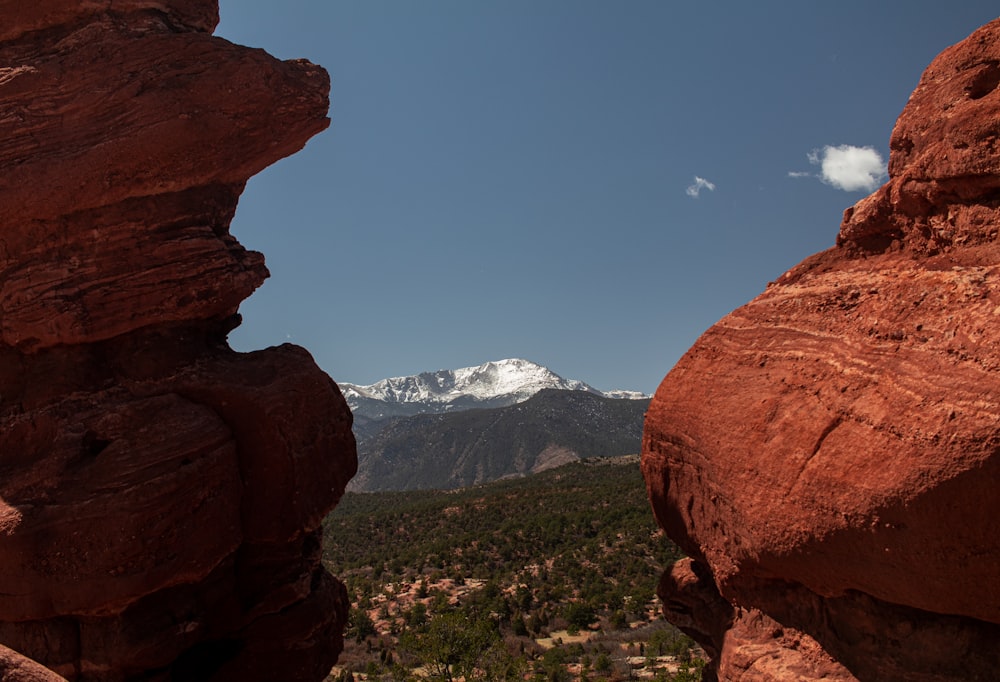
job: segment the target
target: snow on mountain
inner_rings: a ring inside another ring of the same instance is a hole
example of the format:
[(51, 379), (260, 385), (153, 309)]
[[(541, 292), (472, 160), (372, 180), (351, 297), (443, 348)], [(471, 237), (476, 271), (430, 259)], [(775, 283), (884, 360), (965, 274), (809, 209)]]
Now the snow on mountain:
[(637, 391), (621, 390), (612, 390), (603, 392), (604, 397), (628, 400), (638, 400), (647, 399), (651, 397), (650, 395)]
[(438, 413), (477, 407), (499, 407), (522, 402), (545, 388), (583, 391), (611, 398), (640, 399), (650, 397), (640, 393), (628, 391), (602, 392), (580, 381), (564, 379), (545, 367), (522, 359), (507, 359), (467, 368), (422, 373), (414, 376), (388, 378), (370, 385), (362, 386), (344, 382), (339, 384), (355, 416), (377, 419), (390, 416), (406, 416), (423, 413)]

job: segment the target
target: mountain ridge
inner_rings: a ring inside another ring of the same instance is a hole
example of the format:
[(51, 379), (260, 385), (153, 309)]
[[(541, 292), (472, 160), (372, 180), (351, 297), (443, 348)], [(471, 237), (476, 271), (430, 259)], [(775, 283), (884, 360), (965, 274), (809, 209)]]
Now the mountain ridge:
[(542, 365), (519, 358), (511, 358), (453, 370), (445, 369), (408, 376), (387, 378), (369, 385), (340, 382), (340, 387), (355, 416), (363, 421), (424, 414), (437, 414), (477, 408), (503, 407), (523, 402), (544, 389), (553, 389), (579, 391), (614, 399), (649, 399), (648, 395), (632, 391), (618, 390), (603, 392), (579, 380), (567, 380)]
[(543, 389), (524, 402), (502, 407), (388, 418), (380, 421), (381, 428), (374, 434), (358, 440), (359, 469), (349, 488), (355, 491), (426, 489), (452, 489), (510, 477), (523, 476), (576, 460), (637, 453), (640, 449), (643, 420), (649, 401), (616, 399), (580, 390)]

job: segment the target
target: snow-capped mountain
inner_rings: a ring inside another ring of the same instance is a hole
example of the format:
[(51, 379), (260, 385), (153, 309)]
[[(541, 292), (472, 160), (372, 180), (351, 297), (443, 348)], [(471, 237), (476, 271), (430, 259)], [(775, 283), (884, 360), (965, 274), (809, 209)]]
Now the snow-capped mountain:
[(356, 418), (373, 419), (429, 413), (440, 413), (474, 408), (501, 407), (523, 402), (543, 389), (579, 390), (606, 397), (630, 399), (640, 399), (650, 397), (640, 393), (627, 391), (602, 392), (581, 381), (564, 379), (545, 367), (522, 359), (507, 359), (467, 368), (422, 373), (414, 376), (389, 378), (364, 387), (344, 382), (340, 386)]
[(372, 423), (381, 428), (358, 441), (358, 470), (347, 489), (355, 491), (425, 489), (446, 489), (474, 485), (502, 478), (524, 476), (580, 459), (638, 453), (641, 449), (644, 416), (650, 400), (621, 400), (604, 397), (587, 391), (543, 389), (522, 403), (496, 408), (452, 411), (444, 414), (425, 414), (380, 420)]

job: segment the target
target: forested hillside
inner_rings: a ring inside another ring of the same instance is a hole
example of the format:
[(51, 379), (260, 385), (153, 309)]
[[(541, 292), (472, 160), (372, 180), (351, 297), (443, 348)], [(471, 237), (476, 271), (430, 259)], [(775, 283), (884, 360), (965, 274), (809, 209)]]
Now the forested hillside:
[(640, 448), (644, 414), (649, 401), (608, 398), (583, 391), (544, 389), (524, 402), (505, 407), (393, 418), (379, 423), (378, 430), (370, 423), (358, 431), (359, 470), (348, 488), (357, 491), (400, 490), (456, 488), (484, 483), (509, 476), (522, 476), (583, 458), (622, 455), (637, 452)]
[(642, 678), (672, 680), (695, 674), (690, 641), (662, 620), (653, 593), (661, 571), (680, 556), (675, 546), (658, 531), (650, 511), (636, 456), (582, 461), (529, 477), (458, 490), (347, 494), (325, 523), (325, 561), (347, 583), (353, 603), (349, 640), (337, 675), (368, 674), (370, 679), (407, 680), (417, 666), (437, 680), (461, 676), (470, 679), (612, 680)]

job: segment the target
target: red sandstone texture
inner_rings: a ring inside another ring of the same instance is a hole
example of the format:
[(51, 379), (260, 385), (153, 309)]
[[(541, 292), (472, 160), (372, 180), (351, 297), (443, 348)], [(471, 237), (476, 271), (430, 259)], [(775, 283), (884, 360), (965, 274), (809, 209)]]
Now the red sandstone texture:
[(0, 680), (7, 682), (65, 682), (65, 678), (7, 648), (0, 645)]
[(657, 520), (691, 558), (665, 575), (660, 587), (666, 616), (696, 636), (714, 658), (706, 679), (741, 680), (993, 680), (1000, 665), (1000, 411), (1000, 24), (997, 20), (941, 54), (927, 69), (891, 135), (890, 182), (846, 212), (836, 246), (801, 263), (771, 284), (765, 292), (709, 329), (664, 379), (648, 411), (644, 437), (643, 468)]
[[(350, 413), (338, 389), (303, 349), (288, 345), (247, 354), (232, 352), (225, 336), (239, 322), (238, 305), (268, 276), (261, 254), (244, 250), (228, 231), (243, 185), (251, 175), (300, 148), (327, 125), (329, 81), (324, 69), (304, 61), (282, 61), (209, 35), (219, 19), (215, 0), (0, 0), (0, 642), (70, 680), (322, 680), (337, 658), (348, 605), (344, 587), (320, 565), (320, 521), (338, 500), (357, 465)], [(0, 679), (50, 680), (13, 654), (0, 649)]]

